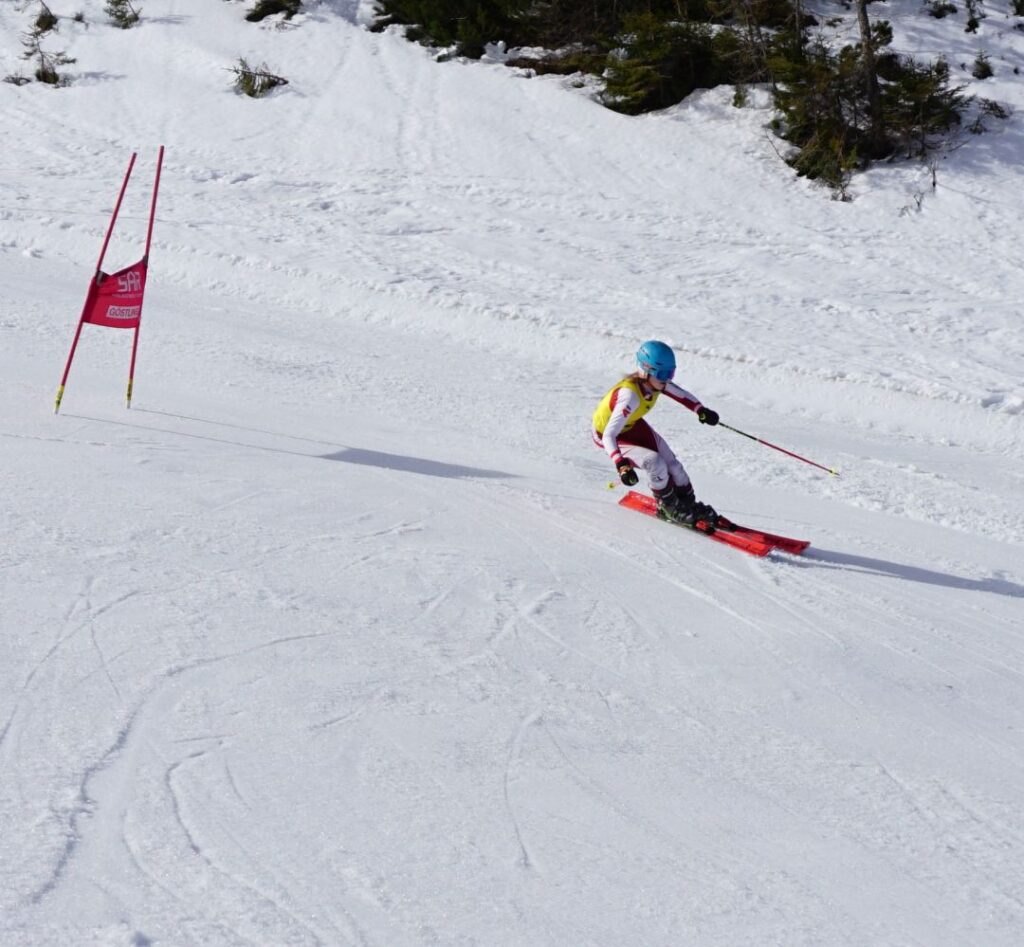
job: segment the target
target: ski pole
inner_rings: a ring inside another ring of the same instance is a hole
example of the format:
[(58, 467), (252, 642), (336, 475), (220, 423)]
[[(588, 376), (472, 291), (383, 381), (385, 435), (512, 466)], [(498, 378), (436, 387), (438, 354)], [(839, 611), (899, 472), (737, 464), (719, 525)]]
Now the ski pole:
[(815, 462), (760, 438), (740, 430), (720, 421), (718, 425), (729, 430), (755, 441), (758, 443), (781, 452), (789, 456), (818, 468), (824, 470), (833, 475), (840, 476), (839, 471)]

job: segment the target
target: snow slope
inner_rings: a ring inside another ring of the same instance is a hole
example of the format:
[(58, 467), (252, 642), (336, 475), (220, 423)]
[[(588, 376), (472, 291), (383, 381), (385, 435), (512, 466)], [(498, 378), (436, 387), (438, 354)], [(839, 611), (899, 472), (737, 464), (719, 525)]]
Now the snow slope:
[[(1024, 934), (1024, 504), (1021, 115), (968, 140), (937, 166), (883, 167), (855, 181), (849, 205), (792, 176), (765, 135), (767, 100), (736, 112), (727, 89), (700, 94), (668, 113), (633, 120), (607, 111), (561, 82), (527, 80), (497, 65), (437, 62), (393, 33), (369, 34), (359, 3), (319, 3), (289, 24), (245, 24), (242, 4), (150, 0), (137, 30), (111, 29), (97, 0), (66, 6), (54, 45), (77, 58), (67, 89), (0, 84), (0, 497), (0, 943), (9, 944), (1017, 945)], [(705, 498), (735, 518), (814, 541), (805, 557), (757, 560), (616, 508), (609, 461), (589, 443), (589, 412), (646, 337), (665, 337), (680, 353), (680, 380), (732, 424), (843, 470), (835, 479), (665, 405), (655, 415)], [(128, 154), (141, 152), (106, 269), (140, 255), (157, 145), (167, 148), (133, 406), (124, 411), (128, 334), (86, 327), (59, 417), (51, 401)], [(977, 36), (956, 43), (998, 43), (997, 75), (974, 90), (1018, 108), (1024, 98), (1009, 66), (1024, 44), (1002, 4)], [(261, 102), (235, 95), (228, 70), (242, 55), (287, 76), (291, 84)], [(0, 6), (0, 71), (15, 72), (29, 12)], [(898, 25), (897, 42), (926, 48), (936, 20)]]

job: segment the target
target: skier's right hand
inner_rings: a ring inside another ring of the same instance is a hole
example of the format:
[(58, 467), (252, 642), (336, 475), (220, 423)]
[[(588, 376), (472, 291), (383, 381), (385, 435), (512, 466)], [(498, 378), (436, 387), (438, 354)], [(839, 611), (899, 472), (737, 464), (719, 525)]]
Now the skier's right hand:
[(635, 486), (638, 482), (638, 476), (632, 465), (627, 461), (623, 460), (617, 465), (617, 469), (621, 482), (628, 487)]

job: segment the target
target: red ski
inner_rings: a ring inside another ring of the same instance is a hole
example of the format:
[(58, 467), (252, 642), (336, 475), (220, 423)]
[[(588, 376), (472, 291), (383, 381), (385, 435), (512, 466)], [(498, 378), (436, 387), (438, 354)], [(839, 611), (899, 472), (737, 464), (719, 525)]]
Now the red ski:
[[(766, 556), (773, 548), (799, 555), (810, 545), (809, 541), (795, 539), (740, 526), (721, 516), (718, 526), (714, 532), (707, 532), (700, 528), (701, 523), (689, 528), (694, 532), (701, 533), (710, 539), (736, 548), (755, 556)], [(622, 506), (650, 516), (657, 517), (657, 506), (655, 498), (630, 490), (618, 503)]]
[(810, 545), (810, 541), (791, 538), (750, 528), (733, 523), (725, 517), (720, 517), (716, 529), (729, 531), (770, 543), (772, 547), (792, 554), (799, 555)]

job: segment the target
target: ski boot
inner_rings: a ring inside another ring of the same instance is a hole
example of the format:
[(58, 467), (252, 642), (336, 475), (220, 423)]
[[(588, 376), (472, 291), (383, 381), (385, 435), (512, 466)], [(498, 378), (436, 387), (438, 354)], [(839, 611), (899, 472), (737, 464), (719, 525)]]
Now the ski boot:
[(692, 485), (680, 487), (670, 483), (667, 487), (653, 492), (657, 502), (657, 515), (670, 522), (713, 533), (717, 522), (717, 513), (709, 505), (696, 501)]
[(719, 514), (708, 504), (695, 501), (693, 508), (694, 527), (701, 531), (712, 533), (718, 528), (719, 522)]
[(691, 486), (681, 488), (670, 482), (665, 488), (652, 490), (657, 503), (657, 515), (661, 518), (673, 523), (684, 525), (692, 525), (693, 521), (692, 515), (695, 499), (693, 491)]

